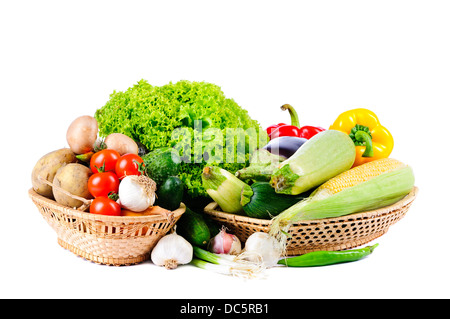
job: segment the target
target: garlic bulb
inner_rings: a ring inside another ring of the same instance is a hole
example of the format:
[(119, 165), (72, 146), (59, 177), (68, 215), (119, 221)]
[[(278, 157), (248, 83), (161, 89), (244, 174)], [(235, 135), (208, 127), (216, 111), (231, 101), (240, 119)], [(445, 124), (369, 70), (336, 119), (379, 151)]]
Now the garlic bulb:
[(237, 236), (230, 234), (226, 232), (226, 228), (222, 228), (220, 232), (209, 241), (208, 246), (208, 250), (214, 253), (219, 254), (225, 254), (236, 255), (241, 252), (241, 243)]
[(141, 212), (145, 210), (154, 204), (156, 196), (156, 183), (151, 179), (147, 176), (143, 175), (138, 176), (136, 175), (131, 175), (124, 177), (119, 186), (119, 201), (121, 206), (129, 210), (136, 212)]
[(262, 259), (262, 261), (266, 267), (272, 267), (276, 265), (281, 257), (282, 251), (280, 246), (274, 237), (266, 233), (260, 232), (256, 232), (249, 236), (246, 241), (245, 244), (243, 256), (249, 261), (258, 262)]
[(180, 264), (186, 264), (192, 261), (193, 257), (193, 248), (191, 244), (185, 239), (181, 236), (177, 234), (174, 229), (173, 233), (166, 235), (160, 239), (156, 245), (153, 249), (151, 253), (151, 259), (154, 264), (159, 266), (163, 266), (167, 269), (172, 269), (176, 268)]

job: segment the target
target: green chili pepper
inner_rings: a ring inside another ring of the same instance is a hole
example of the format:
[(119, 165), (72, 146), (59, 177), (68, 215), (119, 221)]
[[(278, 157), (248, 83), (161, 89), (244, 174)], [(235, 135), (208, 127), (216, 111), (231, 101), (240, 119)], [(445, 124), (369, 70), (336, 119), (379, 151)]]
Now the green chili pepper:
[(351, 250), (335, 251), (317, 251), (294, 257), (281, 259), (278, 263), (284, 265), (291, 267), (309, 267), (329, 265), (334, 264), (355, 261), (359, 260), (371, 254), (378, 245), (379, 244), (375, 244), (371, 246), (367, 246), (363, 248)]

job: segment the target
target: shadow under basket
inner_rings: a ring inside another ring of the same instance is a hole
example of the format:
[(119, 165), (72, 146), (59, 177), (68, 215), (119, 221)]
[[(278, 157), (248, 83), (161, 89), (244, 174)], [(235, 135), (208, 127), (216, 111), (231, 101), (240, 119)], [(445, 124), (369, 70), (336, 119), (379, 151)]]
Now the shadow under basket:
[(93, 214), (76, 210), (59, 204), (55, 201), (42, 196), (30, 188), (29, 196), (37, 207), (44, 218), (57, 234), (58, 242), (60, 246), (87, 260), (100, 264), (117, 266), (137, 264), (149, 259), (151, 251), (161, 237), (171, 230), (177, 221), (185, 211), (186, 207), (182, 202), (179, 208), (166, 216), (160, 215), (130, 216), (108, 216)]
[[(289, 235), (287, 241), (286, 256), (296, 256), (310, 252), (323, 250), (332, 251), (351, 249), (365, 244), (381, 236), (387, 232), (389, 227), (404, 217), (418, 193), (418, 188), (414, 187), (412, 191), (401, 200), (394, 204), (380, 209), (333, 218), (300, 221), (292, 224), (288, 231)], [(212, 219), (225, 226), (244, 243), (249, 236), (256, 232), (268, 232), (271, 224), (271, 220), (251, 218), (246, 216), (232, 214), (221, 211), (217, 203), (213, 202), (206, 206), (204, 210)]]

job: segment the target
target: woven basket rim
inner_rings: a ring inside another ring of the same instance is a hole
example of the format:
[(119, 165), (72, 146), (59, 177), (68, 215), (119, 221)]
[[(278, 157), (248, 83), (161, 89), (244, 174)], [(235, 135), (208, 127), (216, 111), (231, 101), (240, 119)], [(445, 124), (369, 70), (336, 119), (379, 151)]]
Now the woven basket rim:
[[(132, 216), (109, 216), (105, 215), (93, 214), (86, 212), (81, 211), (68, 207), (58, 203), (54, 200), (43, 196), (35, 192), (33, 188), (30, 188), (28, 192), (29, 196), (35, 201), (40, 203), (43, 206), (51, 209), (53, 208), (59, 211), (63, 211), (67, 215), (74, 218), (104, 222), (121, 222), (128, 223), (126, 222), (139, 223), (139, 222), (146, 223), (154, 223), (163, 222), (167, 221), (167, 217), (162, 215), (154, 215)], [(185, 212), (186, 208), (185, 204), (181, 203), (179, 208), (173, 211), (172, 212), (175, 219), (181, 216)]]
[[(315, 224), (334, 223), (342, 221), (343, 219), (352, 220), (370, 218), (388, 214), (409, 204), (414, 201), (418, 193), (418, 187), (414, 186), (412, 190), (402, 199), (392, 205), (377, 209), (338, 217), (310, 220), (303, 220), (293, 223), (293, 225), (310, 224)], [(261, 219), (249, 217), (245, 215), (239, 215), (221, 211), (220, 208), (216, 202), (212, 202), (204, 208), (204, 212), (210, 215), (219, 217), (237, 222), (256, 224), (268, 226), (272, 223), (272, 219)]]

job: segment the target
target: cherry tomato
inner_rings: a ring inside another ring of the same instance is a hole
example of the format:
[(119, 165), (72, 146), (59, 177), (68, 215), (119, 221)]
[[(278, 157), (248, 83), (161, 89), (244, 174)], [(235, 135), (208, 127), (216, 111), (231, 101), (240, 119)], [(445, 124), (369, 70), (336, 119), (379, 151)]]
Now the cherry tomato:
[(107, 197), (101, 196), (102, 197), (98, 197), (93, 200), (90, 206), (90, 213), (95, 214), (113, 216), (120, 216), (121, 214), (121, 208), (119, 204), (115, 201)]
[(97, 173), (100, 171), (106, 172), (115, 170), (116, 163), (119, 158), (120, 158), (120, 154), (116, 151), (111, 149), (105, 149), (95, 153), (93, 154), (90, 161), (90, 166), (93, 173)]
[(120, 182), (116, 174), (112, 172), (100, 172), (98, 173), (92, 174), (88, 180), (88, 189), (92, 196), (96, 197), (105, 196), (107, 197), (111, 192), (118, 193), (119, 186)]
[(142, 175), (141, 166), (143, 166), (143, 161), (141, 157), (135, 154), (129, 153), (130, 154), (125, 154), (120, 157), (117, 161), (115, 168), (115, 171), (119, 179), (123, 179), (123, 177), (131, 175)]

